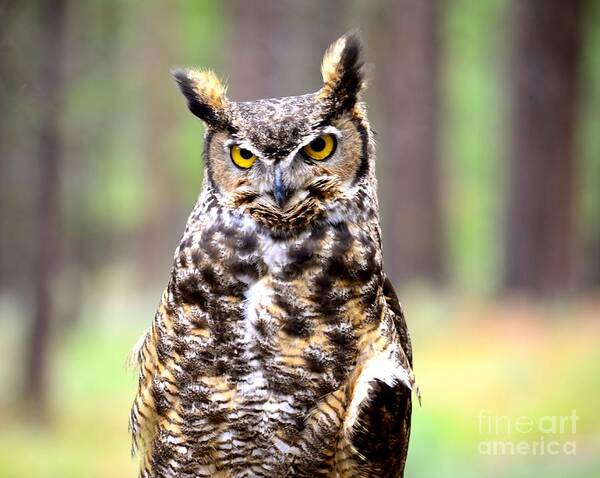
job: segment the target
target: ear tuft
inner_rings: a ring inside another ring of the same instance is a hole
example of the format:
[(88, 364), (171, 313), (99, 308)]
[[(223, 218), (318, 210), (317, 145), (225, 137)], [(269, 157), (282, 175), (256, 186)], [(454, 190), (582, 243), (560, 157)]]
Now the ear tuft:
[(226, 110), (228, 102), (225, 94), (226, 88), (212, 71), (208, 70), (204, 71), (200, 71), (192, 69), (174, 69), (171, 73), (175, 79), (182, 93), (187, 99), (188, 107), (192, 113), (213, 127), (223, 127), (226, 119)]
[(321, 68), (324, 84), (319, 94), (321, 98), (331, 100), (336, 110), (347, 110), (352, 108), (356, 102), (360, 93), (364, 87), (364, 75), (362, 57), (362, 42), (358, 33), (352, 32), (341, 37), (328, 48), (324, 55)]

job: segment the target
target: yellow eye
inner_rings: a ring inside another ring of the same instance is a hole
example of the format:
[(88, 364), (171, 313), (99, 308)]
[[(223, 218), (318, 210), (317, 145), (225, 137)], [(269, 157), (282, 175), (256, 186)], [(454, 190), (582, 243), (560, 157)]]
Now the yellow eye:
[(233, 145), (230, 150), (230, 155), (233, 162), (237, 166), (242, 169), (248, 169), (252, 166), (256, 159), (256, 156), (250, 151), (246, 149), (241, 148), (237, 145)]
[(325, 160), (333, 154), (336, 148), (336, 140), (334, 136), (330, 134), (325, 134), (316, 138), (307, 145), (303, 147), (303, 151), (306, 156), (314, 160), (319, 160), (317, 161)]

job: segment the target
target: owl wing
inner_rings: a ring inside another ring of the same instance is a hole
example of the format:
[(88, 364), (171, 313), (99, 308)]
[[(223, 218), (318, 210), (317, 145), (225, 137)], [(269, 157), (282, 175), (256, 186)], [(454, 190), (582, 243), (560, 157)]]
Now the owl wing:
[(150, 476), (152, 446), (158, 427), (159, 417), (157, 413), (156, 394), (156, 383), (164, 372), (164, 367), (159, 358), (158, 347), (159, 325), (170, 321), (172, 313), (169, 308), (165, 307), (166, 291), (163, 300), (158, 309), (152, 325), (142, 336), (132, 350), (130, 357), (130, 364), (139, 368), (138, 390), (130, 414), (129, 427), (132, 438), (132, 454), (140, 457), (140, 477)]
[(350, 440), (357, 464), (357, 468), (347, 476), (376, 477), (403, 477), (411, 429), (412, 393), (414, 378), (412, 370), (412, 347), (403, 312), (395, 292), (389, 279), (385, 276), (383, 287), (385, 306), (384, 314), (390, 326), (382, 339), (387, 345), (377, 351), (363, 364), (359, 367), (360, 371), (354, 381), (346, 424), (351, 429)]
[[(394, 417), (392, 420), (398, 433), (392, 440), (391, 447), (395, 448), (398, 457), (397, 461), (391, 458), (388, 466), (389, 476), (403, 476), (407, 456), (411, 427), (412, 401), (412, 391), (400, 383), (394, 388), (390, 387), (383, 395), (388, 397), (388, 402), (395, 405), (395, 410), (391, 410)], [(388, 309), (392, 312), (393, 321), (399, 342), (410, 368), (409, 373), (414, 386), (412, 344), (402, 307), (390, 279), (384, 274), (383, 292)], [(416, 392), (419, 398), (418, 386)]]
[(413, 365), (412, 347), (410, 335), (407, 326), (404, 314), (396, 293), (390, 280), (386, 275), (384, 275), (383, 292), (387, 306), (393, 314), (394, 323), (400, 342), (400, 344), (408, 360), (411, 369)]
[[(132, 351), (130, 363), (135, 366), (139, 367), (138, 390), (130, 412), (129, 427), (132, 439), (132, 455), (138, 455), (140, 459), (141, 469), (145, 470), (148, 466), (149, 453), (156, 427), (156, 416), (152, 391), (152, 384), (154, 379), (156, 367), (156, 358), (154, 350), (152, 328), (144, 333)], [(144, 476), (142, 472), (139, 476)]]

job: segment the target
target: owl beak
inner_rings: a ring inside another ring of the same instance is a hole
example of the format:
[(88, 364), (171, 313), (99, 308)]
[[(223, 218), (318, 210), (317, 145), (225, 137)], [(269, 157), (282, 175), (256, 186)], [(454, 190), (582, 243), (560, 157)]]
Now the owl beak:
[(276, 165), (274, 173), (274, 177), (273, 194), (276, 202), (279, 207), (282, 208), (290, 194), (290, 190), (286, 186), (283, 180), (281, 168), (279, 165)]

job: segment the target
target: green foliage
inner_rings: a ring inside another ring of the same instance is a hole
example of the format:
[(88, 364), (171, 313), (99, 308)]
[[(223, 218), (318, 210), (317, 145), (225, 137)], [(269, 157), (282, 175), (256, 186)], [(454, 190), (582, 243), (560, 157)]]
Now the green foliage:
[(447, 182), (444, 198), (447, 216), (449, 257), (453, 279), (463, 287), (480, 292), (490, 290), (499, 280), (500, 248), (502, 233), (502, 212), (501, 208), (503, 181), (502, 156), (504, 152), (502, 142), (505, 134), (503, 120), (503, 76), (505, 28), (501, 25), (509, 3), (503, 0), (458, 0), (445, 4), (442, 40), (444, 58), (442, 87), (444, 104), (443, 117), (443, 174)]
[(584, 46), (582, 52), (582, 78), (580, 90), (579, 121), (580, 125), (579, 136), (579, 153), (582, 161), (577, 184), (581, 192), (581, 206), (579, 220), (583, 243), (589, 247), (596, 247), (600, 242), (600, 116), (600, 59), (597, 54), (600, 49), (600, 2), (589, 2), (589, 9), (585, 17), (585, 29)]
[(55, 360), (56, 368), (53, 375), (53, 402), (51, 418), (47, 424), (41, 426), (29, 421), (16, 406), (7, 410), (7, 403), (0, 405), (3, 432), (0, 436), (0, 467), (5, 478), (19, 478), (43, 476), (54, 477), (135, 477), (135, 464), (129, 454), (130, 446), (127, 428), (128, 411), (136, 386), (136, 372), (125, 370), (124, 363), (130, 348), (143, 328), (132, 326), (126, 330), (83, 328), (65, 342)]

